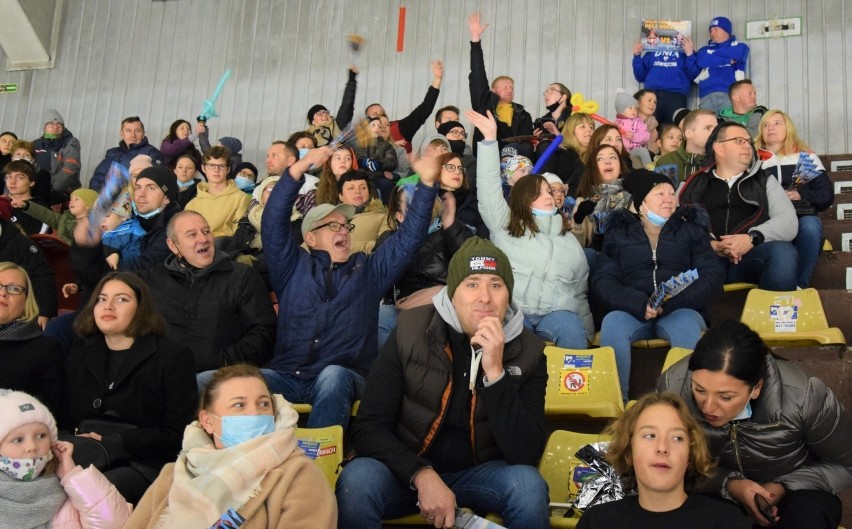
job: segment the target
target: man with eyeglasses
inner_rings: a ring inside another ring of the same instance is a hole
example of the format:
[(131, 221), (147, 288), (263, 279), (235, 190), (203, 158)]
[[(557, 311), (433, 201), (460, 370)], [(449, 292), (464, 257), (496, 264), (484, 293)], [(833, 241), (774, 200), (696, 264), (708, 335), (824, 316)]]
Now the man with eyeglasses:
[(291, 232), (289, 219), (306, 171), (312, 167), (321, 167), (333, 152), (328, 146), (309, 150), (304, 157), (286, 170), (267, 200), (261, 225), (261, 236), (272, 285), (279, 302), (279, 322), (272, 360), (264, 372), (272, 392), (283, 394), (289, 402), (310, 403), (313, 407), (306, 426), (347, 425), (352, 403), (359, 398), (377, 353), (378, 313), (381, 298), (406, 268), (426, 236), (437, 189), (434, 185), (439, 173), (438, 160), (429, 158), (418, 161), (413, 169), (421, 176), (405, 221), (397, 232), (372, 254), (350, 253), (351, 220), (355, 213), (353, 206), (323, 204), (309, 211), (302, 221), (301, 232), (308, 251), (301, 249)]
[(684, 204), (700, 203), (709, 213), (711, 228), (711, 245), (719, 257), (726, 272), (726, 283), (743, 282), (757, 283), (761, 289), (779, 291), (796, 290), (797, 253), (792, 241), (797, 233), (798, 225), (795, 209), (778, 181), (763, 171), (748, 130), (742, 124), (727, 122), (717, 126), (706, 143), (706, 156), (710, 166), (689, 178), (680, 190), (680, 201)]
[(149, 144), (145, 132), (144, 125), (138, 116), (131, 116), (122, 120), (120, 132), (121, 139), (119, 146), (107, 150), (105, 157), (97, 166), (89, 183), (89, 188), (100, 191), (104, 184), (112, 162), (116, 161), (129, 168), (131, 160), (140, 155), (146, 155), (150, 156), (154, 165), (161, 165), (163, 159), (160, 150)]

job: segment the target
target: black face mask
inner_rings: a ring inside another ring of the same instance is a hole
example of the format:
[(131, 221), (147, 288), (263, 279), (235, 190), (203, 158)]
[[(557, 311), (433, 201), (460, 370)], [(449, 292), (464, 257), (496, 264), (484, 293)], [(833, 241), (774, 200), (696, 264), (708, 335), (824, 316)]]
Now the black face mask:
[(464, 140), (448, 140), (451, 148), (452, 152), (459, 155), (463, 154), (465, 149), (466, 144)]
[(558, 100), (552, 104), (546, 107), (547, 110), (552, 113), (553, 112), (561, 105), (561, 98), (560, 96), (560, 100)]

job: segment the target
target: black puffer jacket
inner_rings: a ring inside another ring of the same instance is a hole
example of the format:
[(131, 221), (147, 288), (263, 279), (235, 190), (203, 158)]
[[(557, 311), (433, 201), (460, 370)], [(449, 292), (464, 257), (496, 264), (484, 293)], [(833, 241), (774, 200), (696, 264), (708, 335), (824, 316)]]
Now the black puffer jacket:
[(719, 469), (705, 488), (719, 494), (726, 479), (740, 474), (759, 483), (771, 481), (781, 483), (787, 491), (818, 490), (838, 494), (852, 487), (852, 420), (832, 392), (820, 379), (808, 376), (791, 363), (768, 356), (764, 383), (758, 397), (752, 401), (752, 418), (716, 428), (706, 423), (692, 396), (692, 380), (687, 357), (664, 372), (657, 384), (658, 390), (669, 390), (681, 395), (705, 432), (712, 456), (719, 458)]
[(57, 313), (57, 293), (54, 274), (52, 269), (38, 245), (20, 232), (14, 224), (0, 218), (0, 262), (12, 262), (21, 266), (26, 270), (30, 278), (39, 308), (40, 316), (54, 317)]
[(602, 250), (591, 283), (591, 294), (596, 304), (608, 312), (618, 310), (626, 312), (643, 322), (648, 298), (659, 284), (680, 273), (693, 268), (698, 270), (699, 278), (679, 294), (665, 303), (665, 311), (670, 312), (680, 308), (688, 308), (701, 311), (722, 293), (724, 275), (718, 258), (710, 246), (708, 230), (709, 220), (705, 211), (699, 207), (680, 206), (671, 216), (661, 229), (655, 254), (640, 219), (626, 210), (615, 211), (608, 222)]
[[(458, 249), (472, 234), (463, 223), (456, 221), (447, 229), (441, 229), (428, 235), (415, 258), (394, 285), (391, 291), (387, 293), (384, 299), (386, 304), (392, 304), (397, 300), (408, 296), (419, 290), (439, 285), (446, 285), (449, 261)], [(389, 237), (397, 231), (385, 231), (376, 241), (376, 249)]]

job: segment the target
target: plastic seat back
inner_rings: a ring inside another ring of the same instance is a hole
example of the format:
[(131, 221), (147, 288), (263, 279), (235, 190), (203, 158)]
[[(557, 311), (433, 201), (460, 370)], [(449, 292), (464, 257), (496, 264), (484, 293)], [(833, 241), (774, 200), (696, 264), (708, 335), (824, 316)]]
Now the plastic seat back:
[(624, 410), (622, 395), (617, 372), (614, 350), (610, 347), (584, 350), (573, 350), (555, 347), (545, 347), (545, 354), (547, 358), (548, 378), (545, 400), (545, 414), (552, 419), (575, 416), (583, 416), (595, 419), (607, 419), (620, 417)]
[[(556, 430), (551, 435), (546, 445), (538, 470), (549, 486), (550, 501), (552, 506), (567, 503), (575, 499), (578, 491), (577, 485), (573, 478), (574, 468), (586, 465), (573, 455), (580, 449), (587, 444), (610, 440), (606, 435), (580, 433), (564, 430)], [(564, 518), (554, 512), (552, 507), (551, 528), (571, 528), (576, 526), (578, 518)]]
[[(334, 491), (339, 467), (343, 459), (343, 428), (339, 424), (321, 428), (297, 428), (296, 433), (297, 440), (318, 444), (314, 460), (319, 466)], [(313, 445), (306, 448), (306, 453), (312, 452)]]
[(678, 347), (674, 347), (669, 350), (666, 356), (663, 367), (661, 372), (664, 372), (677, 362), (694, 352), (690, 349)]
[(812, 345), (847, 344), (841, 329), (829, 327), (817, 289), (811, 288), (800, 290), (783, 292), (754, 289), (749, 291), (740, 320), (758, 333), (770, 346), (781, 345)]

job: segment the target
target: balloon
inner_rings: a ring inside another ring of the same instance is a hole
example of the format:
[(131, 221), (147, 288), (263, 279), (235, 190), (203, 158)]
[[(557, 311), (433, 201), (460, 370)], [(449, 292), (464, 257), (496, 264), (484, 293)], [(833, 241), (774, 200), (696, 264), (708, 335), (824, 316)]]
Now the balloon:
[(533, 168), (532, 173), (538, 174), (551, 155), (557, 150), (562, 142), (563, 137), (560, 133), (559, 135), (555, 136), (551, 143), (538, 159)]
[[(571, 98), (572, 112), (577, 112), (586, 114), (599, 123), (606, 125), (612, 125), (618, 127), (618, 125), (597, 114), (599, 107), (599, 103), (593, 100), (585, 101), (583, 95), (580, 93), (574, 93)], [(619, 127), (622, 133), (627, 132)]]
[(197, 119), (199, 121), (206, 122), (208, 119), (219, 116), (214, 106), (221, 93), (225, 83), (232, 74), (231, 69), (225, 71), (220, 79), (214, 92), (210, 99), (206, 99), (203, 104), (204, 108), (202, 112)]

